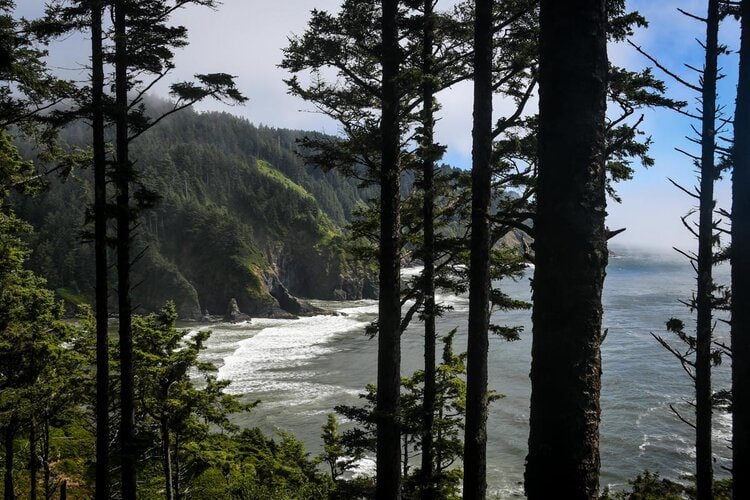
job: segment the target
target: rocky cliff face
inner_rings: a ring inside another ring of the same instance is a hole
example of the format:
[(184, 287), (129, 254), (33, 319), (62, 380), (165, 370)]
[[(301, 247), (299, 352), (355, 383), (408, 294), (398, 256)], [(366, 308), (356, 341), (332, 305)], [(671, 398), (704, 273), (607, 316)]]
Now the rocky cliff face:
[(328, 300), (350, 300), (377, 299), (378, 295), (376, 282), (377, 277), (360, 265), (344, 258), (339, 252), (327, 252), (318, 248), (311, 252), (302, 252), (296, 248), (292, 253), (269, 257), (275, 277), (289, 289), (291, 293), (300, 297)]
[[(151, 228), (148, 257), (138, 269), (146, 286), (134, 294), (145, 312), (168, 299), (174, 300), (182, 319), (198, 319), (204, 316), (224, 313), (232, 300), (238, 313), (254, 317), (271, 317), (278, 318), (322, 313), (302, 299), (347, 300), (376, 297), (375, 288), (364, 270), (345, 255), (339, 246), (340, 233), (325, 215), (306, 201), (294, 209), (298, 212), (283, 226), (284, 232), (273, 237), (262, 234), (246, 222), (242, 212), (215, 211), (194, 207), (187, 208), (176, 206), (159, 208), (159, 226)], [(293, 196), (286, 191), (287, 203), (293, 204)]]

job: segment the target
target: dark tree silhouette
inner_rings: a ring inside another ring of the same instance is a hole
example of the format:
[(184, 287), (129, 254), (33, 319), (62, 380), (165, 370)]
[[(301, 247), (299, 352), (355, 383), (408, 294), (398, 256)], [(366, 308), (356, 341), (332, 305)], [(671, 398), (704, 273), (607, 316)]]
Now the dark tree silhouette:
[(605, 222), (606, 207), (605, 122), (607, 83), (607, 27), (606, 4), (605, 0), (579, 0), (564, 3), (551, 0), (542, 0), (540, 13), (539, 126), (539, 168), (537, 192), (537, 211), (534, 223), (536, 266), (533, 282), (533, 333), (531, 379), (532, 385), (529, 446), (525, 476), (525, 487), (529, 499), (564, 498), (597, 498), (599, 483), (599, 438), (601, 371), (600, 345), (602, 340), (601, 323), (602, 312), (601, 297), (608, 255)]
[(128, 97), (129, 85), (128, 72), (129, 66), (127, 20), (128, 0), (115, 0), (113, 5), (115, 54), (114, 53), (115, 76), (115, 108), (114, 113), (116, 162), (113, 176), (116, 192), (116, 209), (117, 233), (116, 238), (117, 258), (118, 334), (119, 338), (120, 384), (120, 408), (121, 488), (123, 500), (134, 500), (136, 496), (137, 451), (134, 432), (135, 428), (132, 322), (131, 287), (130, 279), (131, 263), (130, 249), (131, 245), (131, 228), (130, 185), (132, 178), (129, 156), (129, 104)]
[[(186, 45), (187, 30), (182, 26), (174, 27), (167, 24), (172, 14), (178, 9), (192, 4), (214, 7), (214, 0), (179, 0), (172, 2), (165, 0), (143, 3), (126, 0), (113, 0), (113, 21), (114, 52), (112, 60), (115, 70), (115, 102), (113, 116), (115, 127), (115, 164), (112, 175), (116, 192), (115, 214), (117, 230), (116, 240), (117, 256), (120, 377), (120, 408), (121, 484), (123, 499), (135, 498), (137, 449), (134, 432), (134, 407), (131, 280), (132, 266), (144, 252), (133, 256), (131, 251), (138, 211), (153, 206), (159, 196), (138, 184), (138, 176), (129, 157), (130, 143), (167, 117), (209, 97), (241, 104), (246, 100), (237, 90), (232, 76), (221, 73), (195, 75), (195, 81), (175, 83), (171, 87), (171, 93), (175, 100), (172, 108), (156, 117), (147, 117), (143, 100), (145, 93), (173, 69), (173, 49)], [(150, 83), (143, 83), (144, 75), (154, 75)]]
[(493, 0), (476, 0), (475, 5), (473, 141), (472, 160), (472, 195), (469, 298), (470, 298), (468, 331), (466, 427), (464, 445), (464, 499), (483, 499), (486, 495), (486, 424), (488, 405), (487, 381), (488, 375), (487, 367), (490, 289), (490, 224), (489, 219), (492, 171), (491, 164), (493, 131), (492, 112), (493, 77), (492, 72), (493, 38)]
[(421, 154), (424, 198), (423, 203), (423, 242), (421, 252), (424, 268), (422, 276), (422, 291), (424, 298), (423, 320), (424, 324), (424, 382), (423, 405), (423, 432), (421, 442), (421, 470), (423, 475), (421, 497), (426, 500), (435, 498), (434, 427), (436, 403), (436, 319), (437, 313), (435, 299), (435, 175), (434, 110), (435, 104), (434, 43), (435, 18), (434, 14), (435, 0), (424, 0), (423, 8), (422, 67), (422, 115)]
[(712, 319), (712, 294), (714, 285), (712, 275), (714, 260), (714, 184), (717, 174), (715, 163), (716, 139), (716, 87), (718, 58), (719, 0), (709, 0), (706, 22), (707, 31), (705, 49), (705, 62), (702, 75), (702, 113), (698, 241), (696, 309), (697, 317), (695, 372), (696, 406), (696, 475), (697, 499), (708, 500), (712, 498), (713, 478), (712, 433), (712, 394), (711, 383)]
[(400, 154), (399, 91), (397, 83), (400, 63), (400, 50), (398, 38), (398, 0), (382, 0), (382, 100), (381, 134), (380, 203), (379, 310), (377, 397), (377, 447), (376, 458), (377, 474), (376, 495), (377, 499), (397, 499), (401, 497), (399, 408), (401, 351), (400, 340), (401, 305), (400, 288), (400, 177), (399, 158)]
[(709, 0), (707, 4), (707, 14), (705, 18), (682, 11), (682, 14), (704, 23), (706, 27), (706, 40), (700, 45), (704, 50), (704, 68), (698, 71), (700, 79), (698, 83), (691, 83), (671, 71), (640, 48), (631, 44), (677, 82), (700, 95), (698, 115), (684, 110), (684, 104), (677, 108), (682, 114), (701, 122), (700, 133), (694, 128), (699, 137), (690, 139), (701, 146), (700, 156), (680, 150), (697, 166), (700, 185), (694, 192), (672, 181), (679, 189), (698, 201), (698, 224), (688, 220), (696, 210), (691, 210), (682, 220), (683, 224), (698, 240), (698, 253), (679, 251), (689, 259), (697, 275), (697, 289), (692, 298), (684, 303), (697, 314), (695, 336), (688, 334), (682, 320), (672, 318), (666, 323), (667, 329), (676, 335), (684, 347), (677, 349), (660, 336), (654, 335), (657, 341), (677, 358), (693, 382), (695, 389), (695, 402), (688, 402), (695, 408), (695, 420), (691, 422), (672, 406), (672, 411), (695, 431), (696, 461), (696, 494), (699, 499), (712, 499), (713, 479), (712, 433), (712, 410), (715, 403), (712, 390), (711, 375), (712, 366), (720, 361), (721, 351), (713, 345), (713, 310), (720, 305), (723, 299), (715, 295), (718, 289), (713, 280), (713, 267), (719, 258), (714, 247), (718, 245), (718, 222), (714, 220), (715, 207), (714, 184), (720, 172), (716, 163), (717, 135), (725, 124), (716, 127), (722, 111), (717, 107), (718, 56), (725, 51), (725, 47), (719, 45), (718, 34), (721, 17), (719, 0)]
[(94, 219), (95, 275), (96, 359), (96, 499), (101, 500), (109, 499), (109, 427), (109, 376), (108, 303), (109, 291), (108, 284), (107, 233), (108, 215), (105, 128), (103, 46), (102, 18), (104, 10), (102, 0), (92, 0), (90, 8), (91, 54), (91, 107), (94, 185)]
[(732, 186), (732, 239), (730, 252), (732, 280), (731, 324), (733, 435), (732, 441), (733, 461), (732, 469), (733, 479), (733, 495), (735, 499), (750, 498), (750, 384), (750, 289), (750, 0), (741, 0), (741, 40), (739, 76), (734, 128), (735, 135)]

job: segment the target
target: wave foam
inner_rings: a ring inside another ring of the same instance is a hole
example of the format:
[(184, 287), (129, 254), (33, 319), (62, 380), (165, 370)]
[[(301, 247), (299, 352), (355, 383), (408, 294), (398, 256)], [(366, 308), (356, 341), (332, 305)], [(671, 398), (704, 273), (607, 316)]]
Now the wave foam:
[(341, 387), (309, 382), (316, 374), (303, 369), (315, 358), (333, 352), (336, 347), (330, 342), (338, 336), (350, 332), (363, 329), (368, 322), (357, 317), (362, 314), (367, 314), (373, 306), (369, 305), (343, 309), (348, 316), (317, 316), (292, 320), (254, 320), (252, 327), (258, 332), (252, 336), (239, 341), (235, 350), (225, 358), (218, 374), (219, 378), (231, 380), (228, 391), (237, 394), (249, 394), (253, 396), (271, 393), (278, 394), (295, 394), (287, 402), (301, 403), (341, 392)]

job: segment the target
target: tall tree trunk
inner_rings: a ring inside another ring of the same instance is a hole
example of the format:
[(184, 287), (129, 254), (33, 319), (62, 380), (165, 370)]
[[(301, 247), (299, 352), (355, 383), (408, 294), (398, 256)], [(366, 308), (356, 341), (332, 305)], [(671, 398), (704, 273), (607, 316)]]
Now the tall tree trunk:
[(51, 473), (50, 466), (50, 429), (49, 412), (45, 411), (44, 417), (43, 432), (42, 456), (43, 464), (43, 478), (44, 484), (45, 500), (51, 499), (52, 493)]
[(731, 326), (732, 368), (733, 426), (732, 451), (733, 499), (750, 498), (750, 383), (750, 298), (750, 0), (742, 0), (741, 7), (742, 20), (739, 77), (734, 130), (735, 135), (732, 186), (733, 203), (732, 210), (731, 264), (732, 282)]
[(567, 498), (592, 499), (597, 497), (600, 465), (599, 440), (601, 369), (600, 353), (602, 308), (601, 298), (608, 256), (605, 228), (606, 203), (605, 190), (605, 125), (607, 74), (606, 0), (576, 0), (568, 2), (542, 0), (540, 15), (540, 58), (539, 173), (538, 178), (535, 252), (536, 266), (533, 282), (533, 328), (529, 449), (525, 475), (525, 487), (529, 499)]
[(15, 424), (12, 420), (4, 431), (4, 456), (5, 460), (4, 487), (4, 500), (15, 500), (13, 471), (14, 467), (14, 450)]
[(116, 0), (114, 4), (116, 115), (116, 152), (117, 158), (115, 175), (117, 191), (116, 207), (117, 219), (117, 251), (118, 297), (121, 403), (120, 442), (121, 452), (121, 479), (122, 495), (124, 500), (134, 500), (136, 496), (136, 471), (134, 439), (134, 386), (132, 332), (131, 326), (132, 314), (130, 292), (130, 253), (131, 235), (130, 186), (132, 165), (129, 160), (128, 127), (128, 54), (126, 25), (127, 21), (126, 0)]
[(487, 366), (490, 286), (490, 237), (489, 216), (491, 193), (492, 117), (492, 65), (493, 47), (492, 22), (493, 0), (476, 0), (475, 4), (473, 141), (472, 162), (472, 198), (469, 303), (466, 403), (466, 423), (465, 427), (463, 499), (484, 499), (486, 495), (486, 424), (488, 407), (487, 388), (488, 370)]
[(96, 360), (96, 500), (106, 500), (109, 496), (109, 370), (108, 347), (108, 290), (107, 233), (106, 158), (104, 131), (105, 127), (103, 94), (104, 90), (104, 78), (102, 36), (102, 25), (103, 7), (102, 0), (92, 0), (91, 11), (92, 69), (91, 96), (92, 134), (94, 173), (94, 206), (95, 228), (94, 232), (95, 266)]
[(400, 341), (400, 232), (399, 121), (399, 95), (397, 87), (400, 53), (397, 22), (398, 0), (382, 0), (382, 100), (381, 137), (382, 141), (380, 183), (381, 199), (380, 203), (379, 308), (377, 399), (376, 405), (377, 421), (377, 441), (376, 464), (377, 475), (376, 498), (383, 500), (399, 499), (401, 495), (401, 472), (399, 407), (401, 350)]
[(402, 477), (407, 477), (409, 469), (409, 450), (408, 445), (409, 443), (408, 438), (408, 434), (403, 434), (401, 440), (402, 438)]
[(173, 500), (174, 496), (173, 490), (172, 473), (171, 448), (170, 441), (168, 421), (163, 417), (160, 423), (160, 428), (162, 440), (162, 457), (163, 471), (165, 479), (165, 500)]
[(434, 38), (434, 0), (425, 0), (423, 7), (424, 13), (422, 51), (422, 92), (423, 102), (421, 159), (423, 163), (423, 188), (424, 192), (423, 213), (423, 239), (422, 257), (424, 264), (423, 274), (424, 316), (424, 383), (423, 406), (423, 424), (421, 444), (421, 468), (422, 474), (421, 499), (430, 500), (436, 497), (434, 473), (435, 469), (433, 444), (434, 440), (433, 432), (436, 400), (436, 334), (434, 228), (434, 186), (435, 164), (434, 123), (434, 94), (435, 90), (433, 62)]
[(713, 469), (712, 462), (712, 431), (711, 349), (712, 329), (712, 310), (713, 224), (715, 168), (714, 160), (715, 146), (716, 89), (718, 48), (719, 0), (708, 0), (707, 29), (702, 94), (701, 164), (699, 212), (696, 309), (697, 309), (697, 336), (695, 375), (696, 405), (696, 465), (697, 499), (708, 500), (712, 498)]
[(179, 433), (175, 433), (174, 446), (173, 474), (173, 482), (174, 492), (176, 500), (181, 500), (182, 496), (180, 490), (180, 457), (179, 453), (180, 447), (180, 437)]
[(36, 425), (33, 415), (29, 425), (29, 479), (30, 483), (29, 498), (31, 500), (37, 500), (37, 485), (38, 467), (37, 444)]
[[(443, 457), (442, 448), (438, 447), (435, 451), (435, 467), (437, 472), (441, 474), (444, 470), (443, 465)], [(438, 419), (442, 421), (444, 417), (444, 402), (441, 397), (437, 404), (437, 413)], [(435, 432), (437, 441), (440, 442), (442, 441), (442, 432), (441, 427), (438, 427)]]

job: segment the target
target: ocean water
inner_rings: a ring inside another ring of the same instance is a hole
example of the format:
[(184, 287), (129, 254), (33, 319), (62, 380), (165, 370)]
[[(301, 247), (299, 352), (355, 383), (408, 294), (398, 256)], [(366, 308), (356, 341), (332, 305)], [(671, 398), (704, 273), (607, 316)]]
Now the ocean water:
[[(693, 450), (691, 429), (677, 419), (669, 408), (670, 403), (690, 415), (691, 384), (678, 362), (651, 337), (651, 332), (668, 336), (663, 325), (671, 316), (690, 321), (690, 312), (678, 301), (691, 295), (695, 280), (688, 264), (674, 255), (620, 248), (610, 260), (604, 293), (605, 327), (610, 331), (602, 348), (603, 372), (601, 444), (603, 486), (621, 487), (638, 472), (649, 469), (676, 480), (692, 470)], [(262, 400), (254, 411), (237, 419), (241, 425), (262, 427), (266, 432), (289, 431), (301, 438), (313, 454), (321, 450), (320, 428), (335, 405), (356, 404), (365, 385), (375, 381), (377, 342), (364, 336), (364, 327), (376, 317), (377, 305), (374, 301), (318, 304), (343, 312), (341, 316), (322, 316), (292, 320), (259, 319), (239, 325), (198, 325), (213, 331), (205, 357), (220, 366), (219, 377), (232, 380), (229, 390), (250, 400)], [(495, 321), (525, 327), (521, 340), (510, 343), (495, 337), (490, 339), (490, 388), (506, 396), (491, 406), (488, 422), (488, 482), (491, 493), (500, 498), (521, 497), (523, 469), (528, 434), (529, 376), (531, 335), (530, 310), (496, 314)], [(455, 350), (465, 349), (468, 298), (442, 294), (437, 300), (452, 307), (439, 322), (438, 328), (443, 334), (456, 327)], [(402, 373), (409, 374), (422, 366), (422, 330), (416, 320), (402, 338)], [(731, 416), (718, 411), (714, 419), (714, 448), (717, 475), (726, 474), (721, 467), (728, 465)], [(512, 296), (529, 299), (529, 279), (534, 269), (529, 269), (522, 280), (500, 283)], [(714, 388), (729, 387), (729, 362), (714, 371)], [(717, 340), (725, 340), (729, 332), (719, 320), (716, 327)], [(716, 269), (717, 282), (727, 283), (729, 277), (726, 268)], [(372, 462), (364, 461), (362, 469), (372, 469)]]

